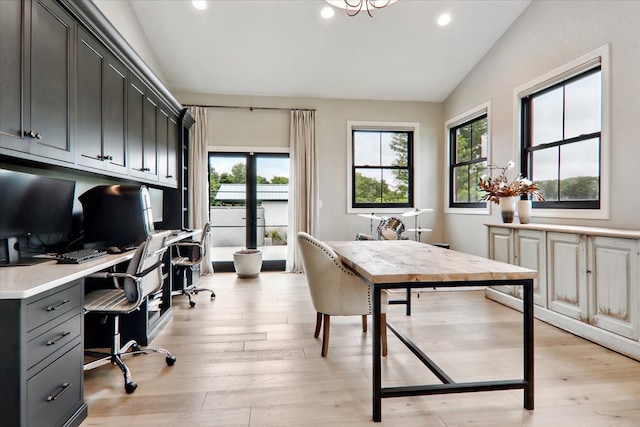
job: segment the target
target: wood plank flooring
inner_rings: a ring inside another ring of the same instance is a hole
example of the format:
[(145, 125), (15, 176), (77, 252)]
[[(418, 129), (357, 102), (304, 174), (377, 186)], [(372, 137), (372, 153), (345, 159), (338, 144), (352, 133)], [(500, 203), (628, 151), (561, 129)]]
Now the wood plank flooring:
[[(129, 396), (124, 391), (122, 377), (118, 368), (109, 365), (85, 373), (85, 398), (89, 406), (89, 416), (81, 426), (172, 426), (199, 427), (316, 426), (320, 427), (395, 426), (582, 426), (640, 426), (640, 363), (540, 322), (535, 322), (536, 410), (523, 410), (521, 390), (452, 395), (383, 399), (381, 424), (373, 423), (371, 413), (371, 332), (362, 334), (360, 316), (332, 318), (329, 354), (325, 359), (320, 356), (321, 341), (313, 338), (316, 315), (311, 305), (304, 274), (262, 273), (256, 279), (238, 279), (233, 273), (216, 273), (203, 279), (202, 286), (216, 290), (217, 300), (211, 302), (206, 292), (196, 296), (197, 305), (190, 309), (186, 297), (173, 297), (173, 318), (151, 344), (169, 349), (178, 359), (174, 367), (167, 367), (162, 356), (146, 355), (126, 359), (139, 388)], [(389, 306), (388, 318), (410, 335), (456, 381), (522, 377), (522, 314), (484, 298), (482, 291), (430, 291), (413, 298), (412, 317), (404, 316), (404, 305)], [(388, 357), (383, 360), (383, 386), (439, 383), (390, 332)]]

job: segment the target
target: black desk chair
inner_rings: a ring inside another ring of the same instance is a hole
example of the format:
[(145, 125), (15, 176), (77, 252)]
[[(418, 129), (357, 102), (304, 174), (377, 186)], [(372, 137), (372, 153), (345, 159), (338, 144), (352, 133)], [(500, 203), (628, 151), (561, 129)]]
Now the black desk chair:
[(178, 281), (181, 285), (181, 289), (173, 290), (171, 295), (184, 295), (188, 297), (190, 306), (193, 307), (197, 304), (193, 300), (193, 295), (197, 295), (201, 291), (207, 291), (211, 293), (211, 301), (216, 297), (214, 290), (199, 287), (199, 275), (201, 262), (205, 259), (208, 249), (208, 238), (211, 232), (212, 227), (211, 223), (206, 223), (203, 229), (200, 241), (182, 241), (172, 246), (175, 248), (175, 256), (172, 257), (172, 264)]
[(119, 317), (137, 310), (150, 294), (157, 292), (163, 284), (162, 258), (167, 249), (166, 241), (171, 232), (167, 231), (157, 233), (151, 236), (138, 247), (125, 273), (113, 272), (105, 272), (93, 274), (87, 277), (96, 278), (112, 279), (114, 287), (109, 289), (97, 289), (86, 294), (84, 307), (86, 313), (96, 313), (104, 316), (105, 320), (112, 320), (113, 324), (112, 335), (112, 342), (110, 353), (85, 350), (85, 355), (100, 358), (84, 364), (85, 371), (110, 363), (118, 365), (124, 376), (126, 393), (133, 393), (137, 387), (136, 383), (132, 381), (130, 371), (123, 361), (123, 357), (137, 354), (152, 353), (160, 353), (165, 355), (165, 360), (168, 366), (172, 366), (177, 359), (164, 349), (147, 347), (143, 350), (135, 340), (128, 341), (123, 347), (120, 343)]

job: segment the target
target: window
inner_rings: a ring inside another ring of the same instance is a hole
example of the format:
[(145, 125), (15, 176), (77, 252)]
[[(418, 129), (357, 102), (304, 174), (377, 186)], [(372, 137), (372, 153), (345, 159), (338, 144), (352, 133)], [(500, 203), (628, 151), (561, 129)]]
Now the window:
[(379, 129), (360, 129), (356, 127), (351, 127), (351, 189), (350, 208), (386, 208), (413, 207), (413, 182), (414, 130), (395, 129), (391, 128)]
[(522, 173), (537, 183), (547, 202), (542, 203), (534, 202), (535, 208), (592, 209), (600, 209), (601, 198), (602, 107), (602, 71), (598, 62), (594, 67), (522, 98)]
[(487, 169), (488, 135), (488, 118), (486, 113), (480, 116), (449, 128), (449, 156), (450, 160), (449, 171), (449, 207), (472, 208), (484, 207), (486, 202), (479, 202), (483, 194), (476, 185)]

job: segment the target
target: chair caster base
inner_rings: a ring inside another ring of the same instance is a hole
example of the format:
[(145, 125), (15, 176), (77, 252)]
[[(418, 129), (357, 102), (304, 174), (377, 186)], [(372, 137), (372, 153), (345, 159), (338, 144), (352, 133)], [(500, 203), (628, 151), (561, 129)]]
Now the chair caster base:
[(174, 365), (176, 361), (176, 357), (174, 356), (167, 356), (165, 359), (166, 363), (168, 366), (172, 366)]
[(138, 386), (136, 382), (131, 381), (126, 383), (125, 384), (125, 390), (127, 394), (131, 394), (132, 393), (136, 390)]
[(189, 303), (190, 307), (193, 307), (197, 304), (193, 301), (190, 301)]

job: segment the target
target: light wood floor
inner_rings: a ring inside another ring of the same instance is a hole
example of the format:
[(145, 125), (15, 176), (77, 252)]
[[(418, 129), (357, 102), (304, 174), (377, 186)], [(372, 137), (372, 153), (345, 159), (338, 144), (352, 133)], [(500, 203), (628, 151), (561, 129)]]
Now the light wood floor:
[[(208, 293), (198, 294), (196, 307), (190, 308), (184, 297), (173, 297), (174, 317), (151, 344), (169, 349), (178, 359), (173, 367), (166, 366), (162, 356), (147, 355), (126, 359), (140, 388), (132, 395), (125, 394), (119, 369), (110, 365), (85, 373), (85, 398), (89, 406), (89, 416), (82, 426), (328, 426), (373, 426), (371, 411), (371, 332), (362, 335), (359, 317), (333, 318), (328, 358), (320, 358), (321, 342), (313, 338), (315, 317), (303, 274), (263, 273), (256, 279), (239, 279), (231, 273), (218, 273), (203, 279), (203, 286), (215, 288), (217, 299), (209, 302)], [(536, 410), (523, 410), (521, 390), (435, 396), (383, 399), (382, 426), (598, 426), (640, 426), (640, 363), (537, 321), (535, 321)], [(414, 298), (413, 316), (404, 316), (404, 305), (389, 306), (389, 319), (411, 332), (411, 336), (455, 381), (522, 378), (521, 314), (484, 298), (482, 291), (440, 291), (423, 293)], [(388, 357), (383, 362), (383, 386), (439, 383), (390, 332)]]

